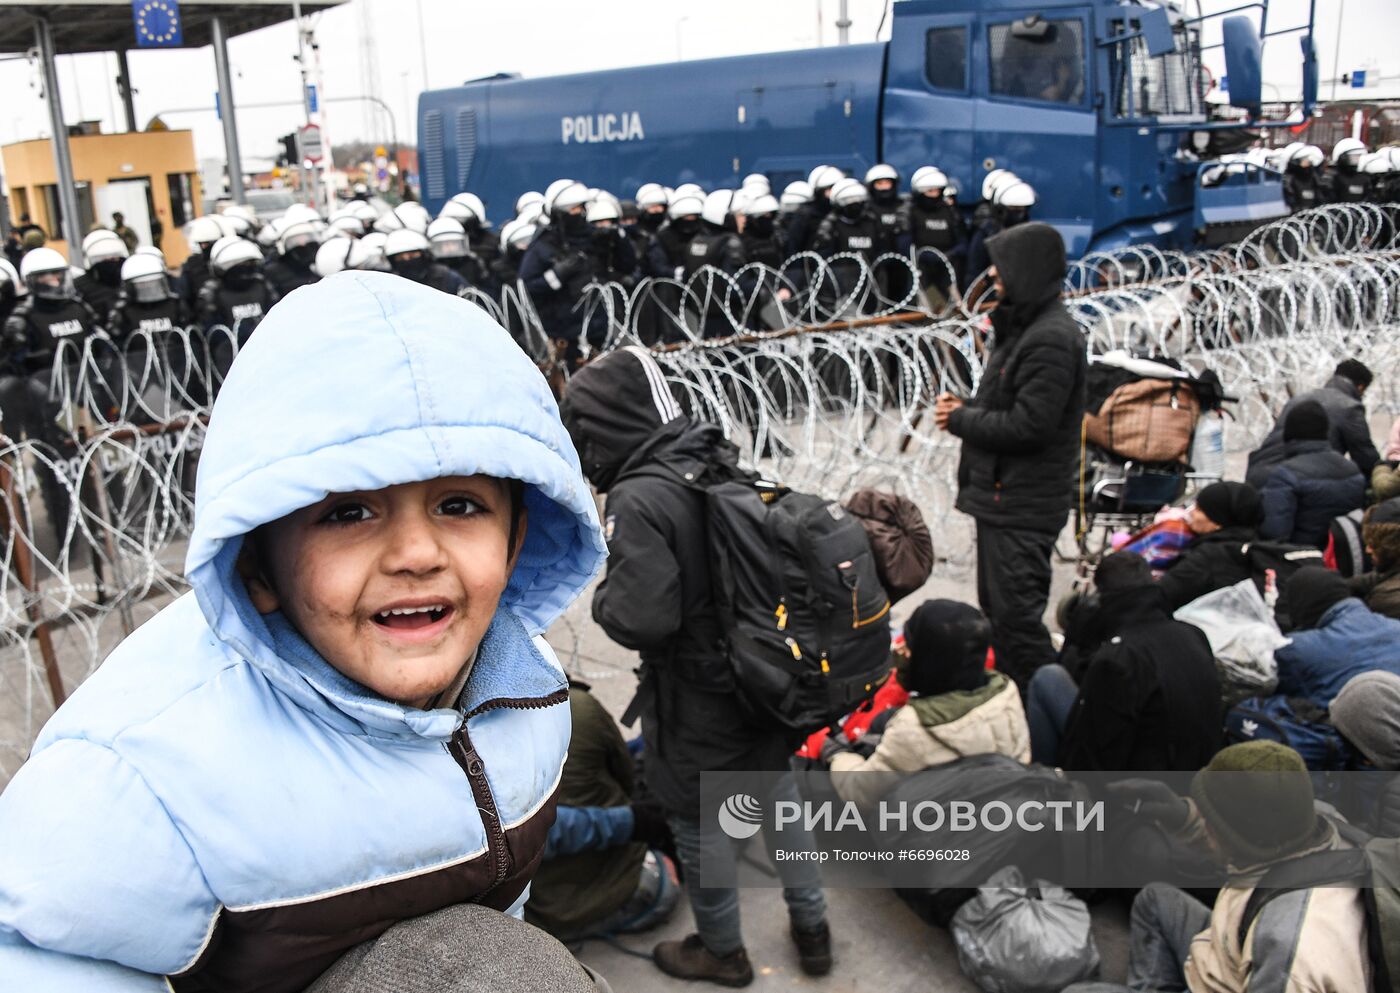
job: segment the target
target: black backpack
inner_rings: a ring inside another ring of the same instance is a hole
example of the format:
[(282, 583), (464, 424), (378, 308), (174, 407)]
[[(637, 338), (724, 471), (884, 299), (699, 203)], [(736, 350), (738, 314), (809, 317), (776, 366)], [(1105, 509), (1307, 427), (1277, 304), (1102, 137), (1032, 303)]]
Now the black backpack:
[(1253, 582), (1268, 602), (1267, 581), (1269, 572), (1273, 572), (1278, 598), (1274, 606), (1275, 618), (1281, 630), (1286, 632), (1292, 629), (1291, 616), (1284, 590), (1288, 581), (1297, 570), (1305, 566), (1325, 566), (1324, 554), (1317, 548), (1273, 541), (1259, 540), (1241, 545), (1241, 553), (1247, 562)]
[(1320, 885), (1353, 885), (1358, 888), (1365, 912), (1367, 932), (1367, 951), (1372, 973), (1371, 992), (1390, 993), (1400, 981), (1400, 840), (1389, 838), (1373, 838), (1350, 824), (1335, 822), (1341, 836), (1356, 847), (1350, 849), (1318, 852), (1281, 862), (1266, 871), (1247, 899), (1237, 933), (1238, 945), (1242, 950), (1251, 928), (1266, 905), (1279, 896)]
[(749, 718), (756, 724), (805, 735), (827, 726), (868, 699), (890, 672), (889, 598), (880, 580), (866, 533), (860, 522), (836, 501), (794, 491), (766, 481), (727, 481), (706, 487), (708, 540), (713, 593), (724, 636), (726, 656)]

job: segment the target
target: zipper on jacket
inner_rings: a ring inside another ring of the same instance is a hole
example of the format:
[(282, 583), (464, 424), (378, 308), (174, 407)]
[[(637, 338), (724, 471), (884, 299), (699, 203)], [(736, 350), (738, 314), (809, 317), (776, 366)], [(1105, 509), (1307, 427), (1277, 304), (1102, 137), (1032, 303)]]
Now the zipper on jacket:
[(473, 796), (481, 816), (487, 839), (488, 855), (492, 858), (495, 877), (485, 893), (501, 884), (510, 873), (512, 862), (498, 808), (485, 773), (484, 761), (471, 743), (467, 726), (470, 718), (495, 709), (511, 709), (524, 710), (541, 709), (568, 701), (567, 690), (561, 690), (546, 697), (532, 698), (500, 698), (487, 701), (465, 714), (459, 727), (445, 744), (446, 749), (467, 776)]

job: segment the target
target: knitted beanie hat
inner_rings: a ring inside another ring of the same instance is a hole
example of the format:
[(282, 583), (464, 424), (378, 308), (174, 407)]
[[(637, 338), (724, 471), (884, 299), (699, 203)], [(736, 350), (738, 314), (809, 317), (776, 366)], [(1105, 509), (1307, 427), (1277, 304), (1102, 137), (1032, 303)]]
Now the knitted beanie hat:
[(1380, 770), (1391, 771), (1400, 770), (1400, 677), (1383, 669), (1358, 674), (1347, 682), (1329, 706), (1329, 716), (1335, 727)]
[(1302, 848), (1313, 834), (1316, 824), (1313, 789), (1306, 766), (1296, 751), (1274, 741), (1249, 741), (1224, 748), (1193, 778), (1191, 792), (1200, 812), (1234, 864), (1245, 866), (1272, 861)]

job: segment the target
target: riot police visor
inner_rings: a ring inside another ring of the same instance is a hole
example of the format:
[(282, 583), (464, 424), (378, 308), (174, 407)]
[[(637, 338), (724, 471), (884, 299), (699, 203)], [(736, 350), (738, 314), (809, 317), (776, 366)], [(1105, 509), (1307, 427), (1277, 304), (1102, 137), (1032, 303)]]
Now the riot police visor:
[(128, 290), (135, 301), (142, 303), (156, 303), (165, 301), (171, 297), (168, 284), (165, 276), (161, 274), (156, 274), (127, 281)]
[(464, 237), (462, 238), (442, 238), (433, 240), (430, 246), (433, 257), (437, 259), (452, 260), (463, 258), (468, 254), (468, 246)]
[(38, 299), (47, 300), (64, 300), (75, 299), (77, 295), (71, 272), (66, 270), (51, 270), (32, 273), (27, 277), (26, 282), (30, 292)]

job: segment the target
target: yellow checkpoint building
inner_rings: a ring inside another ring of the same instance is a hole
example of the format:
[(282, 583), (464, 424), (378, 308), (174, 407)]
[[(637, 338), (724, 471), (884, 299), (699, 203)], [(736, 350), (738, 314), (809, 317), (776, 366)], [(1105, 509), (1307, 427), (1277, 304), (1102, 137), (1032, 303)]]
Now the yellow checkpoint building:
[[(86, 133), (82, 125), (70, 131), (70, 144), (79, 210), (79, 228), (84, 234), (95, 226), (112, 227), (112, 212), (122, 212), (125, 225), (136, 232), (140, 244), (158, 244), (172, 268), (183, 262), (189, 252), (183, 233), (184, 225), (195, 216), (202, 197), (192, 131), (157, 130), (112, 134)], [(82, 266), (83, 260), (67, 251), (60, 224), (61, 200), (57, 195), (54, 156), (50, 139), (42, 138), (0, 146), (0, 157), (8, 186), (11, 221), (17, 225), (25, 213), (49, 235), (49, 245), (63, 251), (71, 263)]]

